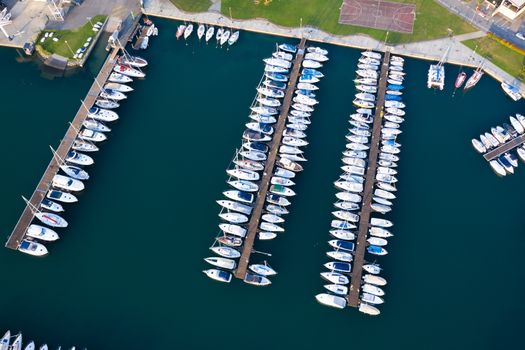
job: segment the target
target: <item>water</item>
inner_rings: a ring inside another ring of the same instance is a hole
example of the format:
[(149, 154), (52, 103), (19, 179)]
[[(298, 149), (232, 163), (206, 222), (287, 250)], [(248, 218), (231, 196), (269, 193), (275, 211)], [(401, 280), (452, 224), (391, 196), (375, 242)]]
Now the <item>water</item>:
[[(153, 39), (149, 50), (142, 53), (150, 62), (146, 80), (133, 83), (135, 90), (119, 110), (120, 118), (89, 171), (91, 176), (79, 203), (66, 209), (70, 228), (58, 232), (63, 239), (49, 246), (51, 255), (40, 260), (0, 248), (0, 263), (6, 277), (2, 291), (0, 329), (22, 330), (25, 338), (52, 345), (87, 347), (91, 349), (207, 349), (217, 346), (233, 349), (301, 348), (314, 349), (340, 345), (353, 348), (382, 349), (389, 347), (408, 349), (480, 349), (507, 348), (519, 341), (525, 306), (521, 299), (525, 291), (520, 255), (524, 243), (522, 213), (524, 164), (511, 176), (499, 179), (470, 145), (470, 138), (505, 120), (509, 114), (523, 111), (524, 103), (512, 103), (493, 80), (485, 76), (472, 91), (451, 97), (457, 67), (447, 66), (447, 89), (441, 93), (425, 89), (428, 63), (408, 59), (406, 63), (406, 121), (403, 128), (398, 197), (390, 218), (395, 223), (388, 256), (379, 259), (389, 282), (379, 318), (366, 317), (353, 309), (334, 310), (318, 305), (313, 296), (322, 291), (323, 282), (319, 277), (324, 262), (335, 191), (332, 184), (338, 175), (354, 90), (352, 80), (359, 53), (355, 50), (332, 46), (318, 95), (320, 100), (308, 131), (307, 166), (298, 179), (285, 233), (273, 241), (255, 245), (256, 249), (273, 253), (269, 261), (279, 273), (269, 288), (256, 288), (235, 280), (229, 286), (213, 282), (200, 273), (219, 222), (217, 200), (226, 188), (224, 172), (239, 142), (262, 70), (261, 59), (271, 54), (277, 38), (242, 32), (240, 42), (229, 51), (195, 41), (188, 45), (174, 39), (176, 23), (157, 19), (161, 35)], [(16, 51), (1, 49), (0, 54), (4, 84), (0, 87), (3, 111), (1, 147), (3, 158), (0, 227), (7, 238), (24, 206), (20, 195), (30, 196), (51, 156), (48, 145), (57, 145), (89, 87), (102, 57), (95, 57), (87, 69), (69, 77), (50, 80), (41, 78), (37, 65), (15, 63)]]

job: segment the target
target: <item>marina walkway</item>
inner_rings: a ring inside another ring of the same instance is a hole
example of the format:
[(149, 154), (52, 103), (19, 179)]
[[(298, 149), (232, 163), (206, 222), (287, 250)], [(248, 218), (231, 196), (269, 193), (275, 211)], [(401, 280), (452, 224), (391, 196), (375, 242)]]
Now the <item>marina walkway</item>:
[(244, 242), (243, 250), (234, 276), (239, 279), (244, 279), (246, 273), (259, 225), (265, 202), (266, 202), (266, 197), (280, 145), (288, 114), (297, 82), (299, 77), (304, 54), (306, 39), (303, 38), (298, 46), (298, 50), (294, 61), (287, 88), (278, 119), (275, 128), (273, 139), (269, 144), (270, 150), (268, 155), (256, 200), (248, 226), (247, 233)]
[(509, 141), (490, 151), (484, 154), (483, 156), (488, 162), (511, 150), (519, 146), (524, 143), (525, 143), (525, 134), (517, 137)]
[(384, 101), (388, 76), (388, 69), (390, 58), (390, 53), (388, 50), (384, 55), (383, 63), (381, 67), (379, 86), (375, 111), (367, 171), (364, 186), (362, 207), (360, 217), (356, 247), (354, 255), (351, 277), (351, 283), (347, 297), (348, 305), (354, 307), (358, 307), (359, 301), (359, 294), (362, 277), (362, 268), (367, 245), (367, 237), (369, 226), (371, 210), (371, 206), (374, 188), (381, 134)]
[[(60, 165), (57, 159), (53, 156), (30, 199), (11, 234), (9, 237), (5, 246), (8, 248), (16, 250), (23, 239), (29, 226), (35, 217), (32, 208), (39, 208), (42, 201), (51, 186), (51, 182), (53, 178), (57, 173)], [(105, 84), (116, 63), (118, 54), (120, 49), (115, 47), (106, 59), (100, 71), (84, 99), (84, 105), (88, 108), (92, 107), (101, 91), (101, 87)], [(59, 146), (56, 150), (56, 154), (62, 159), (65, 159), (72, 146), (83, 123), (88, 116), (88, 112), (85, 107), (81, 105)], [(133, 30), (127, 30), (121, 37), (122, 42), (127, 42)], [(138, 24), (139, 18), (138, 16), (134, 24)]]

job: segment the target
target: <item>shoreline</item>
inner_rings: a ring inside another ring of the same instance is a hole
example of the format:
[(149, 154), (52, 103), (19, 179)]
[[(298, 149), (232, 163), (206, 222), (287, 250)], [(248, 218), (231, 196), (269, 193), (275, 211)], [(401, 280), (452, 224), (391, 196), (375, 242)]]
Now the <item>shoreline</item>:
[(328, 33), (312, 27), (294, 28), (283, 27), (270, 22), (265, 19), (258, 19), (233, 20), (220, 13), (212, 12), (189, 13), (179, 9), (169, 1), (159, 0), (146, 0), (142, 10), (144, 15), (163, 18), (173, 20), (194, 22), (217, 26), (225, 26), (236, 29), (265, 34), (297, 39), (304, 37), (310, 41), (358, 49), (370, 49), (383, 52), (388, 48), (397, 55), (430, 61), (440, 61), (447, 50), (451, 48), (445, 59), (445, 63), (475, 68), (485, 60), (483, 71), (499, 82), (506, 82), (516, 87), (525, 98), (525, 83), (518, 80), (469, 48), (461, 43), (460, 39), (483, 37), (487, 33), (480, 31), (461, 35), (426, 41), (392, 45), (387, 45), (383, 43), (365, 35), (351, 35), (341, 36)]

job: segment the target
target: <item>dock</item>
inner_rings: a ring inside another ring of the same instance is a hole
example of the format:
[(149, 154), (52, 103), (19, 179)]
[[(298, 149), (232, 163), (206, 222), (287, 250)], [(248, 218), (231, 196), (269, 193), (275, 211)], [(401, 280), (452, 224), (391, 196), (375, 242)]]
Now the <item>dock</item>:
[(525, 143), (525, 134), (523, 134), (507, 142), (488, 152), (483, 155), (484, 159), (488, 161), (494, 160), (494, 159), (511, 150), (519, 146), (524, 143)]
[(281, 141), (296, 85), (299, 77), (303, 59), (306, 39), (302, 38), (297, 48), (297, 53), (294, 60), (293, 65), (285, 95), (277, 122), (275, 126), (274, 136), (272, 140), (269, 144), (270, 148), (257, 195), (256, 202), (249, 222), (241, 256), (234, 274), (237, 279), (244, 279), (246, 274), (255, 239), (256, 237), (267, 194)]
[(147, 34), (149, 30), (153, 25), (145, 25), (141, 27), (139, 36), (133, 45), (132, 44), (133, 49), (138, 50), (139, 50), (145, 38), (149, 36)]
[[(62, 159), (65, 159), (72, 146), (83, 123), (89, 114), (87, 109), (93, 106), (103, 87), (116, 64), (120, 48), (114, 48), (106, 59), (101, 69), (83, 101), (85, 105), (81, 105), (60, 143), (56, 151), (56, 155)], [(17, 223), (4, 246), (15, 251), (24, 238), (27, 230), (34, 218), (34, 214), (32, 208), (40, 208), (41, 203), (50, 188), (53, 177), (57, 174), (60, 165), (57, 159), (54, 155), (46, 169), (24, 209)], [(127, 30), (122, 36), (124, 43), (128, 40), (131, 30)], [(139, 17), (138, 16), (133, 24), (138, 25)]]
[(390, 51), (386, 51), (384, 55), (381, 67), (379, 85), (376, 104), (368, 163), (364, 186), (362, 206), (354, 255), (351, 276), (351, 283), (347, 297), (348, 306), (355, 307), (359, 307), (359, 293), (361, 284), (364, 261), (364, 257), (367, 245), (367, 238), (369, 226), (373, 193), (374, 189), (381, 135), (383, 111), (388, 75), (388, 70), (390, 58)]

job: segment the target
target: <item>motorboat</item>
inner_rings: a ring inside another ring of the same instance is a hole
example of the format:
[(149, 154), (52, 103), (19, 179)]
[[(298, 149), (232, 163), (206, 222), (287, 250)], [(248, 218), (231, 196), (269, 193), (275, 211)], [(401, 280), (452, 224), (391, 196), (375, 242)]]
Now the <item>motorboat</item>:
[(79, 152), (74, 151), (70, 151), (67, 155), (65, 160), (70, 163), (86, 166), (94, 164), (94, 160), (90, 157), (86, 155)]
[(273, 232), (260, 231), (259, 233), (258, 231), (258, 238), (261, 240), (271, 240), (277, 237), (277, 234)]
[(277, 215), (273, 214), (263, 214), (261, 217), (264, 221), (272, 223), (281, 223), (285, 221), (283, 218)]
[(293, 102), (300, 103), (298, 104), (303, 104), (308, 106), (312, 106), (319, 103), (316, 99), (308, 97), (304, 95), (300, 94), (298, 94), (293, 98)]
[(279, 148), (279, 153), (284, 154), (300, 154), (304, 153), (301, 149), (295, 146), (283, 145), (282, 144)]
[(84, 120), (83, 125), (86, 128), (92, 130), (96, 132), (110, 132), (111, 130), (110, 128), (105, 125), (102, 122), (92, 119), (89, 118)]
[(492, 145), (485, 136), (486, 135), (481, 134), (480, 137), (480, 139), (483, 145), (487, 150), (492, 148), (493, 147)]
[(362, 201), (362, 197), (359, 195), (355, 193), (345, 192), (340, 192), (336, 193), (336, 196), (339, 200), (344, 201), (350, 202), (359, 203)]
[(370, 133), (369, 129), (356, 128), (354, 127), (355, 128), (350, 128), (349, 131), (352, 134), (358, 136), (370, 137), (371, 135), (371, 131)]
[(386, 120), (395, 123), (400, 123), (404, 122), (404, 118), (401, 117), (396, 115), (390, 114), (385, 114), (384, 117)]
[(351, 264), (347, 262), (329, 262), (324, 264), (324, 267), (330, 270), (342, 273), (350, 273), (351, 271)]
[(520, 158), (524, 163), (525, 161), (525, 149), (523, 147), (519, 147), (515, 150), (517, 150), (517, 153)]
[(212, 38), (215, 32), (215, 28), (212, 26), (211, 26), (206, 30), (205, 39), (206, 43)]
[(295, 173), (293, 171), (289, 170), (279, 167), (278, 166), (274, 172), (274, 175), (277, 176), (286, 178), (290, 179), (295, 177)]
[(519, 134), (523, 134), (525, 132), (525, 128), (524, 127), (514, 116), (510, 116), (509, 120), (510, 120), (512, 126)]
[(145, 73), (144, 73), (139, 70), (126, 65), (116, 64), (113, 70), (118, 73), (131, 77), (138, 78), (143, 78), (145, 77)]
[(258, 87), (257, 90), (260, 94), (270, 97), (275, 98), (283, 98), (284, 96), (284, 91), (278, 89), (274, 89), (266, 87)]
[(333, 211), (332, 214), (337, 218), (344, 221), (353, 222), (355, 223), (359, 221), (359, 215), (352, 213), (348, 211), (342, 210), (336, 210), (338, 211)]
[(285, 68), (269, 65), (267, 64), (264, 69), (265, 72), (274, 73), (288, 74), (289, 72), (289, 70)]
[(276, 271), (266, 264), (252, 264), (248, 266), (250, 270), (255, 273), (262, 276), (270, 276), (275, 275), (278, 273)]
[(378, 296), (382, 296), (385, 294), (383, 290), (380, 288), (374, 285), (369, 284), (365, 284), (362, 286), (362, 290), (363, 292)]
[(330, 292), (334, 294), (341, 295), (347, 295), (348, 293), (348, 287), (336, 284), (327, 284), (323, 286), (326, 289)]
[(307, 137), (306, 133), (300, 130), (286, 128), (283, 133), (283, 134), (285, 137), (287, 136), (302, 139)]
[(271, 124), (276, 123), (277, 119), (273, 116), (268, 116), (255, 113), (249, 115), (249, 118), (258, 122), (261, 123), (267, 124)]
[(400, 149), (396, 147), (394, 147), (387, 145), (385, 145), (380, 148), (381, 152), (392, 154), (396, 154), (400, 153)]
[(372, 245), (380, 246), (384, 246), (388, 244), (388, 242), (386, 239), (377, 237), (371, 237), (367, 239), (367, 242)]
[(368, 64), (360, 63), (357, 65), (358, 69), (363, 70), (379, 70), (379, 66), (378, 65)]
[(258, 185), (250, 181), (242, 180), (232, 180), (227, 182), (229, 185), (241, 191), (250, 192), (254, 192), (258, 191), (259, 187)]
[(227, 246), (234, 247), (240, 247), (242, 244), (242, 239), (238, 237), (228, 236), (229, 235), (226, 235), (216, 238), (217, 242), (218, 242)]
[(518, 162), (517, 158), (514, 154), (506, 152), (503, 156), (513, 167), (517, 167), (518, 166)]
[(263, 59), (264, 62), (269, 65), (280, 67), (287, 69), (289, 69), (290, 68), (292, 64), (290, 61), (282, 59), (271, 57), (273, 58), (267, 58)]
[(232, 224), (222, 223), (220, 225), (219, 223), (219, 228), (226, 233), (234, 235), (242, 238), (245, 237), (246, 233), (246, 229), (240, 226)]
[(385, 153), (381, 152), (379, 156), (380, 161), (381, 160), (384, 160), (396, 162), (399, 161), (399, 157), (393, 154)]
[(229, 272), (217, 269), (206, 269), (208, 270), (203, 270), (203, 274), (204, 273), (210, 278), (217, 281), (226, 283), (230, 283), (230, 282), (232, 278), (232, 274)]
[(388, 167), (381, 166), (377, 167), (377, 173), (381, 174), (385, 174), (396, 175), (397, 173), (397, 171), (396, 170), (389, 167)]
[(319, 47), (315, 47), (311, 46), (313, 47), (309, 47), (306, 49), (308, 53), (317, 53), (323, 55), (328, 55), (328, 51)]
[(402, 97), (396, 94), (390, 94), (386, 93), (385, 96), (385, 100), (388, 101), (401, 101), (402, 99)]
[[(380, 314), (380, 311), (376, 308), (373, 306), (363, 302), (362, 302), (359, 304), (359, 308), (358, 310), (363, 313), (374, 316)], [(363, 301), (365, 300), (361, 300)]]
[(294, 172), (298, 172), (303, 170), (303, 167), (299, 164), (286, 158), (280, 157), (279, 158), (277, 161), (277, 165), (287, 170), (293, 171)]
[(189, 36), (190, 36), (193, 31), (193, 24), (189, 23), (191, 24), (187, 25), (184, 31), (184, 39), (187, 40)]
[(361, 92), (355, 95), (356, 99), (367, 101), (371, 101), (371, 102), (375, 101), (375, 95), (373, 94)]
[(377, 88), (376, 86), (362, 85), (356, 85), (356, 89), (363, 92), (370, 93), (375, 93), (377, 92)]
[(260, 176), (258, 172), (250, 170), (248, 170), (240, 168), (235, 168), (233, 169), (229, 169), (226, 171), (228, 175), (235, 177), (241, 180), (256, 181), (260, 180)]
[(359, 151), (365, 151), (369, 149), (370, 147), (371, 146), (367, 145), (361, 143), (351, 142), (346, 144), (346, 148), (350, 150)]
[(330, 294), (326, 293), (321, 293), (316, 295), (316, 300), (321, 304), (339, 309), (343, 309), (346, 307), (347, 303), (346, 299), (343, 297)]
[(242, 137), (246, 140), (250, 141), (265, 142), (271, 141), (272, 137), (268, 135), (261, 132), (257, 132), (249, 129), (244, 131)]
[(94, 107), (93, 107), (89, 109), (88, 113), (88, 117), (94, 119), (103, 121), (107, 122), (111, 122), (115, 121), (119, 118), (117, 113), (116, 112), (100, 108)]
[(401, 109), (393, 107), (387, 107), (386, 110), (388, 113), (393, 114), (399, 116), (404, 116), (406, 112)]
[(367, 272), (371, 274), (379, 274), (381, 271), (382, 270), (380, 266), (376, 264), (365, 264), (367, 265), (363, 265), (363, 269)]
[(217, 203), (221, 206), (227, 209), (241, 213), (248, 215), (250, 215), (252, 211), (252, 207), (241, 203), (229, 200), (217, 200)]
[(266, 222), (265, 223), (264, 221), (260, 223), (260, 226), (259, 226), (262, 231), (277, 232), (283, 232), (285, 231), (284, 228), (272, 223)]
[(347, 157), (343, 157), (342, 160), (344, 164), (360, 167), (364, 167), (366, 166), (366, 162), (364, 159), (360, 158)]
[(267, 159), (267, 157), (265, 153), (258, 151), (242, 151), (238, 153), (243, 157), (253, 161), (263, 161)]
[(367, 144), (369, 141), (368, 137), (355, 135), (347, 135), (346, 138), (348, 141), (356, 143)]
[(339, 273), (335, 272), (322, 272), (320, 274), (322, 278), (330, 282), (331, 283), (341, 285), (345, 285), (349, 283), (349, 281), (348, 277)]
[(323, 78), (324, 76), (324, 74), (318, 70), (317, 69), (307, 68), (303, 68), (301, 72), (301, 74), (310, 75), (314, 76), (318, 78)]
[(230, 199), (235, 200), (233, 201), (238, 201), (249, 204), (253, 202), (255, 196), (251, 193), (246, 192), (237, 190), (228, 190), (223, 192), (224, 195)]
[(390, 184), (395, 183), (398, 181), (396, 177), (394, 175), (384, 174), (376, 174), (376, 180), (382, 182)]
[(350, 116), (352, 120), (362, 123), (364, 123), (369, 124), (373, 122), (373, 120), (372, 116), (359, 114), (360, 113), (355, 113), (357, 114), (353, 114)]
[(253, 112), (264, 115), (273, 116), (271, 115), (275, 115), (279, 112), (274, 108), (266, 106), (256, 106), (250, 108)]
[(521, 93), (520, 93), (519, 89), (504, 82), (502, 82), (501, 85), (501, 87), (504, 91), (512, 100), (517, 101), (521, 99), (522, 97)]
[(235, 269), (236, 265), (236, 264), (235, 260), (230, 259), (221, 257), (209, 257), (204, 259), (207, 263), (211, 264), (211, 265), (226, 269), (231, 270)]
[(501, 144), (500, 143), (492, 134), (487, 132), (487, 133), (484, 134), (485, 137), (492, 146), (493, 147), (497, 147)]
[(55, 241), (59, 239), (59, 238), (58, 234), (54, 231), (46, 227), (40, 225), (32, 224), (27, 228), (26, 235), (29, 237), (35, 238), (44, 241)]
[(401, 108), (405, 108), (406, 106), (403, 102), (399, 101), (385, 101), (385, 107)]
[(315, 69), (320, 68), (323, 66), (320, 62), (308, 59), (306, 59), (302, 61), (302, 66), (306, 68), (310, 68)]
[(482, 142), (475, 138), (474, 137), (471, 141), (471, 142), (473, 146), (479, 154), (480, 153), (484, 153), (487, 151), (485, 147)]
[(40, 205), (42, 209), (49, 210), (55, 212), (63, 212), (64, 210), (63, 206), (57, 203), (46, 198), (43, 198)]
[(328, 241), (329, 245), (336, 249), (339, 249), (347, 251), (354, 251), (355, 247), (354, 243), (343, 240), (332, 240)]
[(52, 227), (56, 227), (63, 228), (68, 226), (68, 225), (67, 221), (60, 216), (56, 214), (47, 212), (38, 212), (34, 214), (36, 218), (45, 224)]
[(381, 204), (374, 202), (375, 203), (371, 203), (371, 209), (377, 212), (379, 212), (383, 214), (390, 212), (392, 209), (390, 206)]
[(286, 207), (284, 206), (289, 206), (291, 203), (288, 199), (274, 194), (268, 194), (266, 198), (267, 202), (273, 204), (278, 205), (276, 206), (281, 206)]
[(327, 56), (317, 52), (309, 52), (305, 54), (304, 59), (309, 60), (317, 61), (320, 62), (324, 62), (329, 60)]
[(292, 108), (299, 111), (308, 112), (313, 112), (314, 110), (312, 107), (301, 103), (298, 103), (294, 101), (295, 102), (292, 106)]
[(266, 206), (266, 210), (270, 213), (278, 215), (284, 215), (289, 213), (289, 212), (286, 208), (282, 207), (273, 204), (269, 204)]
[(291, 180), (287, 178), (275, 176), (274, 175), (271, 179), (271, 184), (276, 185), (288, 186), (292, 186), (296, 184)]
[(272, 126), (262, 123), (253, 122), (249, 122), (245, 124), (247, 128), (258, 133), (262, 133), (266, 135), (270, 135), (273, 134), (274, 130)]
[(53, 177), (53, 178), (51, 183), (53, 187), (69, 191), (81, 191), (85, 188), (84, 184), (80, 181), (63, 175), (58, 174)]
[(95, 101), (95, 105), (101, 108), (110, 109), (114, 109), (119, 107), (120, 105), (120, 104), (116, 102), (111, 100), (102, 99), (98, 99)]
[(210, 251), (211, 250), (218, 255), (219, 255), (226, 258), (230, 258), (234, 259), (240, 257), (240, 255), (241, 255), (239, 251), (233, 248), (225, 246), (216, 246), (214, 247), (210, 247)]
[(371, 51), (365, 51), (361, 52), (362, 56), (368, 57), (373, 59), (380, 60), (382, 57), (383, 56), (379, 53)]
[[(20, 244), (17, 249), (21, 252), (34, 256), (39, 256), (39, 257), (47, 255), (48, 251), (46, 247), (42, 244), (37, 242), (24, 239)], [(21, 349), (21, 336), (20, 334), (11, 346), (11, 349)]]
[(273, 88), (283, 90), (286, 88), (287, 84), (283, 82), (276, 81), (271, 79), (267, 79), (262, 83), (266, 86), (270, 88)]
[(289, 53), (282, 51), (277, 51), (273, 53), (272, 52), (272, 57), (279, 59), (281, 59), (285, 60), (290, 61), (293, 59), (293, 55), (290, 53)]
[(80, 180), (85, 180), (89, 179), (89, 176), (87, 172), (80, 168), (76, 166), (68, 165), (61, 165), (60, 168), (63, 171), (69, 176), (75, 179)]
[(363, 277), (363, 281), (368, 284), (370, 284), (378, 286), (383, 286), (387, 284), (387, 281), (383, 278), (379, 276), (372, 274), (365, 274)]
[(374, 86), (374, 87), (377, 86), (378, 82), (376, 78), (358, 78), (354, 79), (354, 81), (355, 83), (360, 84)]
[(507, 173), (513, 174), (514, 172), (513, 166), (502, 156), (501, 156), (496, 159), (498, 163), (502, 166)]
[(367, 247), (367, 252), (374, 255), (380, 255), (378, 256), (386, 255), (388, 252), (383, 248), (378, 246), (372, 245), (371, 245)]
[(178, 26), (175, 36), (178, 41), (182, 35), (183, 37), (186, 27), (185, 23)]
[(301, 111), (293, 109), (290, 111), (290, 115), (296, 117), (306, 118), (311, 116), (311, 113), (309, 112)]
[(363, 159), (367, 158), (367, 152), (363, 151), (349, 150), (348, 149), (342, 152), (345, 157), (354, 158), (358, 158)]
[(215, 39), (216, 37), (217, 44), (221, 44), (220, 43), (224, 29), (222, 28), (218, 28), (216, 32)]
[(260, 171), (264, 169), (264, 165), (262, 163), (255, 161), (247, 159), (236, 159), (235, 158), (234, 163), (235, 164), (242, 168), (253, 171)]
[(297, 85), (297, 89), (310, 91), (314, 91), (319, 89), (318, 87), (310, 83), (299, 82)]
[(99, 150), (99, 148), (92, 143), (80, 139), (76, 139), (73, 144), (72, 147), (73, 150), (87, 152), (95, 152)]
[(259, 275), (248, 273), (246, 273), (244, 280), (245, 283), (257, 286), (266, 286), (272, 283), (271, 282), (268, 278)]
[(372, 226), (376, 226), (386, 228), (392, 227), (393, 225), (394, 224), (390, 221), (385, 219), (375, 218), (371, 218), (371, 220), (370, 222)]
[(353, 255), (350, 253), (343, 251), (335, 250), (337, 251), (329, 251), (326, 253), (328, 257), (341, 261), (346, 262), (351, 262), (353, 259)]
[(344, 191), (351, 192), (359, 193), (363, 192), (364, 187), (362, 183), (351, 182), (347, 181), (335, 181), (334, 183), (335, 187), (340, 189)]
[(93, 142), (101, 142), (107, 139), (107, 137), (102, 133), (88, 128), (84, 128), (86, 129), (83, 129), (79, 132), (78, 137), (83, 140)]
[(69, 193), (66, 193), (61, 191), (53, 190), (49, 190), (46, 195), (47, 198), (52, 200), (56, 200), (65, 203), (73, 203), (78, 201), (77, 197)]
[[(361, 301), (372, 304), (380, 304), (384, 303), (384, 300), (378, 296), (368, 293), (363, 293), (361, 297)], [(378, 314), (376, 313), (372, 314), (374, 315)], [(364, 305), (368, 305), (366, 304), (361, 304)], [(368, 313), (370, 312), (366, 312), (364, 313)]]
[(109, 77), (108, 80), (110, 82), (123, 84), (132, 82), (133, 80), (132, 78), (126, 75), (121, 74), (116, 72), (112, 72)]
[(384, 238), (392, 237), (393, 235), (391, 232), (382, 227), (376, 227), (372, 226), (369, 230), (369, 233), (373, 236)]
[(200, 41), (204, 35), (205, 35), (206, 29), (204, 24), (200, 24), (198, 27), (197, 32), (197, 36)]
[(339, 201), (339, 202), (334, 203), (334, 205), (335, 207), (343, 210), (354, 211), (355, 211), (360, 209), (360, 205), (358, 203), (352, 202)]
[(392, 202), (386, 199), (380, 197), (374, 196), (372, 197), (373, 201), (379, 204), (381, 204), (387, 206), (392, 206), (393, 204)]
[(112, 100), (116, 101), (120, 101), (125, 99), (128, 97), (123, 93), (118, 91), (105, 88), (103, 88), (99, 96), (104, 99)]
[(299, 78), (299, 82), (304, 83), (316, 83), (320, 81), (319, 78), (315, 77), (311, 75), (301, 75)]
[(280, 157), (283, 158), (285, 158), (295, 162), (304, 162), (308, 160), (301, 154), (296, 154), (280, 153)]
[(289, 136), (285, 136), (284, 138), (283, 136), (282, 142), (285, 146), (286, 145), (294, 147), (300, 147), (305, 146), (309, 143), (308, 142), (299, 138)]

